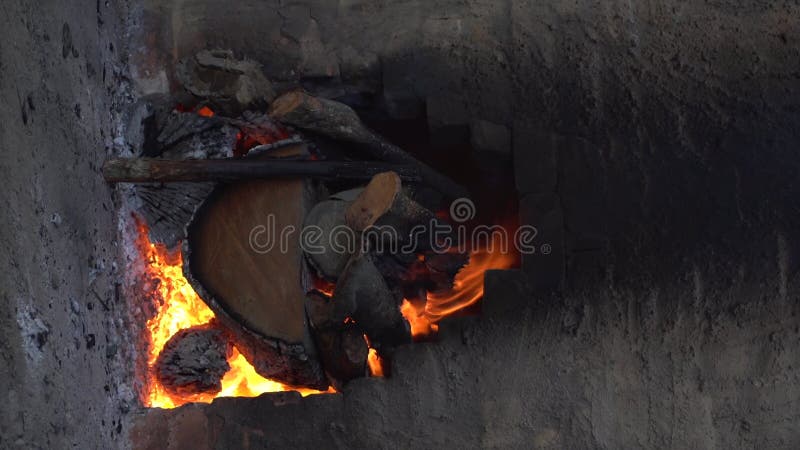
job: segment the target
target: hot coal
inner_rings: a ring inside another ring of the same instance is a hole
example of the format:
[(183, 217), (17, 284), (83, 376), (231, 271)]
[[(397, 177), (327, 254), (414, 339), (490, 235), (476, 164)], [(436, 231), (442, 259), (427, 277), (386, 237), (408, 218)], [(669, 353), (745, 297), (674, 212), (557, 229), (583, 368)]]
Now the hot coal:
[(171, 395), (182, 397), (189, 397), (201, 394), (215, 394), (221, 391), (222, 387), (221, 380), (230, 367), (227, 361), (232, 352), (233, 348), (230, 338), (226, 332), (213, 323), (182, 330), (175, 334), (167, 343), (157, 359), (155, 367), (157, 379)]

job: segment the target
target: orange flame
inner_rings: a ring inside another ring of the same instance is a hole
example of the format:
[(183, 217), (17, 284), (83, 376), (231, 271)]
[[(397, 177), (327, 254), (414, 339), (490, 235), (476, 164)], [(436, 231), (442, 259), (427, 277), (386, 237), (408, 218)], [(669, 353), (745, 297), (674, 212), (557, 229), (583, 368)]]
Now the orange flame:
[[(211, 402), (214, 398), (231, 396), (252, 397), (265, 393), (296, 390), (305, 396), (324, 392), (310, 389), (299, 389), (261, 377), (235, 347), (228, 361), (231, 368), (222, 379), (222, 391), (215, 395), (201, 395), (188, 398), (177, 398), (167, 392), (154, 375), (153, 368), (160, 353), (169, 339), (180, 330), (208, 323), (215, 315), (202, 300), (183, 276), (182, 263), (182, 256), (179, 249), (171, 253), (164, 245), (150, 243), (148, 235), (148, 229), (144, 222), (137, 219), (138, 230), (137, 247), (145, 262), (147, 276), (158, 285), (153, 294), (157, 310), (155, 316), (147, 322), (150, 338), (150, 345), (148, 357), (147, 390), (144, 396), (145, 407), (174, 408), (190, 402)], [(327, 392), (333, 392), (330, 388)]]
[(414, 303), (405, 298), (401, 306), (401, 312), (405, 319), (409, 322), (411, 329), (411, 333), (414, 338), (420, 338), (435, 334), (438, 330), (438, 325), (432, 322), (430, 318), (426, 315), (425, 306)]
[(370, 347), (367, 360), (369, 369), (370, 376), (375, 377), (384, 377), (383, 360), (379, 355), (376, 349)]
[(372, 347), (368, 336), (365, 333), (364, 339), (369, 349), (367, 359), (367, 364), (370, 377), (385, 377), (384, 363), (384, 359), (380, 355), (376, 349)]
[(500, 241), (496, 241), (487, 247), (492, 251), (484, 249), (473, 251), (470, 256), (470, 261), (457, 275), (454, 282), (453, 288), (446, 292), (438, 293), (428, 293), (426, 303), (421, 305), (405, 300), (401, 307), (401, 312), (411, 326), (412, 336), (417, 339), (435, 334), (438, 330), (438, 322), (446, 317), (475, 304), (484, 296), (484, 275), (487, 270), (500, 269), (510, 269), (517, 263), (517, 254), (501, 251)]

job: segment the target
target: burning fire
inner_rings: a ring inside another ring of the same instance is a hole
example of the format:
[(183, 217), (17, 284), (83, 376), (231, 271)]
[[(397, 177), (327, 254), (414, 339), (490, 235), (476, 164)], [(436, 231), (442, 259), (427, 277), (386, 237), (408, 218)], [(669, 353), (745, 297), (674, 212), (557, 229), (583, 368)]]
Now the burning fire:
[[(136, 244), (146, 264), (146, 276), (158, 284), (153, 293), (156, 313), (147, 323), (150, 341), (146, 389), (144, 402), (147, 407), (172, 408), (191, 402), (210, 402), (217, 397), (254, 397), (264, 393), (296, 390), (304, 396), (335, 392), (332, 387), (327, 391), (296, 388), (262, 377), (235, 347), (228, 360), (230, 368), (221, 381), (222, 390), (214, 395), (200, 395), (189, 398), (179, 398), (168, 393), (154, 374), (154, 366), (165, 345), (178, 331), (209, 323), (215, 316), (183, 276), (181, 250), (170, 252), (164, 245), (150, 243), (146, 224), (137, 218), (138, 235)], [(458, 273), (452, 289), (446, 292), (428, 293), (426, 303), (403, 300), (401, 312), (411, 326), (412, 337), (421, 339), (438, 333), (438, 322), (447, 316), (474, 305), (483, 297), (485, 271), (493, 269), (507, 269), (513, 267), (517, 258), (515, 254), (477, 250), (472, 252), (469, 264)], [(238, 156), (245, 155), (253, 146), (271, 143), (290, 136), (284, 128), (266, 129), (251, 127), (239, 131), (234, 153)], [(374, 377), (385, 377), (384, 360), (370, 345), (367, 361), (370, 375)], [(210, 107), (188, 108), (178, 104), (176, 110), (186, 112), (191, 111), (203, 117), (212, 117), (216, 114)], [(320, 281), (315, 288), (331, 296), (336, 285)]]
[(438, 333), (438, 324), (432, 322), (430, 318), (426, 314), (426, 309), (424, 305), (413, 303), (405, 298), (401, 306), (401, 312), (405, 319), (409, 322), (412, 336), (416, 339), (426, 337)]
[(423, 306), (405, 299), (401, 308), (401, 312), (411, 326), (412, 336), (416, 339), (422, 338), (435, 334), (438, 330), (438, 322), (445, 317), (475, 304), (483, 297), (484, 289), (484, 275), (487, 270), (512, 268), (517, 260), (517, 255), (513, 253), (504, 253), (498, 250), (500, 245), (493, 245), (488, 247), (496, 250), (491, 252), (484, 249), (472, 251), (469, 263), (457, 274), (452, 289), (446, 292), (436, 293), (428, 293), (426, 302)]
[(146, 264), (146, 275), (158, 285), (153, 294), (157, 310), (155, 316), (147, 322), (150, 338), (147, 379), (144, 403), (149, 407), (172, 408), (191, 402), (209, 402), (218, 397), (238, 396), (243, 397), (253, 397), (264, 393), (297, 390), (304, 396), (323, 392), (310, 389), (299, 389), (261, 377), (235, 347), (228, 361), (231, 368), (222, 379), (222, 391), (216, 395), (196, 396), (189, 398), (177, 398), (167, 393), (152, 372), (158, 356), (170, 338), (180, 330), (207, 323), (214, 318), (214, 314), (196, 293), (183, 275), (182, 266), (182, 256), (179, 249), (171, 253), (165, 246), (151, 243), (148, 236), (148, 227), (138, 219), (138, 229), (137, 246)]
[(376, 349), (370, 347), (367, 360), (370, 374), (373, 377), (384, 377), (385, 375), (383, 365), (383, 359), (379, 355)]

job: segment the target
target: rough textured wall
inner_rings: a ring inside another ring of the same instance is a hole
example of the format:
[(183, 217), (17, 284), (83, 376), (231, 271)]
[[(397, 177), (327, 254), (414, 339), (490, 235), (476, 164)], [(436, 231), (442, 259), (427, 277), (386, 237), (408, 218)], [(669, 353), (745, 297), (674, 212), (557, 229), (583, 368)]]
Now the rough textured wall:
[(734, 307), (712, 307), (695, 297), (689, 285), (686, 290), (646, 297), (625, 294), (612, 300), (594, 297), (578, 308), (533, 296), (522, 272), (491, 273), (481, 320), (461, 319), (442, 323), (442, 342), (403, 348), (395, 358), (391, 379), (361, 379), (350, 384), (342, 395), (326, 395), (304, 398), (283, 394), (268, 394), (257, 399), (220, 399), (211, 405), (189, 406), (167, 413), (159, 410), (142, 417), (133, 428), (132, 440), (142, 449), (319, 448), (503, 448), (536, 449), (653, 448), (796, 448), (800, 441), (796, 426), (800, 409), (796, 392), (800, 334), (797, 329), (796, 307), (779, 302), (738, 304)]
[(124, 366), (131, 354), (119, 334), (126, 307), (115, 294), (114, 282), (118, 279), (116, 215), (110, 189), (98, 172), (117, 132), (112, 120), (115, 94), (126, 82), (120, 61), (124, 58), (119, 32), (121, 28), (119, 2), (13, 1), (2, 1), (0, 19), (0, 178), (3, 182), (0, 204), (0, 391), (0, 449), (112, 448), (121, 443), (122, 415), (135, 403)]
[[(330, 406), (317, 408), (314, 402), (263, 411), (264, 420), (244, 419), (226, 403), (205, 410), (226, 430), (235, 418), (243, 420), (243, 433), (273, 443), (336, 443), (340, 447), (389, 447), (392, 440), (415, 448), (448, 443), (471, 447), (653, 448), (730, 447), (795, 448), (798, 444), (798, 247), (800, 243), (800, 189), (797, 184), (800, 105), (800, 8), (792, 2), (612, 1), (407, 1), (273, 2), (197, 0), (148, 6), (146, 39), (170, 51), (136, 57), (141, 92), (173, 89), (169, 64), (207, 46), (231, 48), (260, 61), (273, 80), (299, 84), (365, 108), (378, 107), (397, 119), (425, 113), (433, 129), (463, 128), (478, 118), (507, 127), (511, 131), (524, 221), (540, 227), (541, 238), (557, 250), (547, 257), (526, 258), (522, 273), (512, 275), (519, 304), (512, 314), (485, 318), (435, 346), (414, 346), (397, 360), (396, 379), (356, 383), (343, 399), (313, 400)], [(327, 431), (286, 436), (271, 420), (284, 414), (298, 421), (307, 416)], [(563, 295), (542, 294), (557, 286)]]
[[(521, 1), (368, 1), (238, 2), (234, 8), (222, 0), (199, 0), (188, 2), (146, 2), (141, 41), (146, 43), (133, 58), (138, 89), (145, 94), (177, 88), (170, 64), (202, 48), (223, 47), (259, 61), (273, 81), (286, 87), (296, 83), (365, 108), (379, 108), (396, 118), (426, 114), (432, 129), (466, 127), (478, 118), (507, 127), (512, 135), (523, 209), (542, 223), (545, 238), (564, 243), (564, 261), (575, 274), (569, 286), (593, 286), (609, 274), (621, 283), (627, 275), (684, 270), (686, 261), (702, 266), (714, 259), (746, 262), (766, 248), (751, 238), (772, 235), (771, 251), (782, 241), (792, 247), (798, 223), (798, 187), (794, 176), (800, 165), (792, 150), (800, 140), (795, 125), (800, 117), (800, 32), (796, 26), (800, 7), (789, 2), (750, 2), (746, 5), (701, 2), (621, 1), (535, 2)], [(551, 286), (561, 264), (529, 262)]]

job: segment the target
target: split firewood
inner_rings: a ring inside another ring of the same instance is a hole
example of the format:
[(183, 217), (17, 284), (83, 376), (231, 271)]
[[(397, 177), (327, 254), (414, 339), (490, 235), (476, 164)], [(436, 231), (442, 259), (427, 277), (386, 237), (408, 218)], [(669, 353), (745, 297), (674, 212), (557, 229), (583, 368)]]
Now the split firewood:
[(345, 104), (322, 98), (315, 97), (299, 91), (293, 91), (280, 96), (272, 102), (269, 113), (270, 117), (281, 122), (335, 139), (362, 145), (373, 157), (392, 163), (411, 165), (416, 168), (422, 177), (422, 181), (451, 198), (468, 197), (468, 191), (463, 187), (412, 156), (397, 146), (387, 141), (364, 125), (354, 110)]
[(326, 374), (335, 388), (339, 389), (347, 382), (353, 379), (365, 376), (367, 359), (369, 349), (363, 333), (354, 321), (334, 320), (334, 310), (333, 303), (330, 298), (321, 293), (314, 291), (307, 296), (306, 303), (306, 308), (315, 342)]
[(328, 384), (318, 360), (306, 321), (303, 301), (307, 290), (304, 282), (310, 278), (306, 272), (298, 232), (284, 236), (284, 231), (301, 229), (303, 221), (317, 197), (314, 183), (301, 179), (240, 182), (218, 186), (199, 209), (188, 227), (188, 238), (184, 243), (184, 274), (203, 300), (214, 310), (220, 323), (234, 336), (237, 347), (260, 375), (292, 385), (326, 390)]
[[(346, 222), (354, 231), (363, 232), (373, 226), (380, 237), (388, 236), (383, 232), (387, 231), (390, 238), (395, 238), (400, 243), (406, 243), (411, 239), (419, 240), (411, 244), (421, 244), (423, 248), (427, 248), (426, 241), (432, 224), (436, 219), (433, 213), (412, 200), (403, 191), (400, 177), (395, 172), (386, 172), (374, 176), (368, 185), (349, 207), (346, 213)], [(424, 233), (416, 233), (414, 237), (410, 235), (416, 226)], [(417, 251), (416, 245), (412, 250)]]
[(159, 355), (155, 365), (155, 376), (169, 394), (182, 398), (188, 398), (205, 394), (215, 395), (222, 390), (221, 380), (230, 367), (227, 361), (231, 355), (233, 347), (229, 335), (213, 323), (178, 331), (167, 343)]
[(346, 227), (345, 214), (350, 203), (345, 201), (337, 200), (327, 200), (317, 204), (305, 218), (304, 229), (311, 231), (311, 227), (316, 227), (319, 232), (314, 234), (308, 233), (304, 247), (306, 256), (311, 265), (315, 268), (320, 276), (330, 281), (336, 281), (343, 271), (355, 248), (355, 241), (359, 238)]
[(383, 345), (398, 345), (410, 341), (410, 332), (408, 324), (400, 312), (402, 293), (397, 290), (390, 289), (383, 277), (374, 264), (372, 255), (361, 253), (352, 257), (337, 283), (333, 296), (334, 309), (332, 315), (334, 321), (344, 318), (352, 318), (369, 338), (370, 342), (376, 347)]
[(360, 234), (348, 227), (345, 218), (345, 214), (352, 202), (364, 191), (363, 187), (331, 194), (328, 200), (316, 204), (306, 218), (304, 224), (304, 229), (309, 230), (315, 227), (316, 234), (308, 233), (305, 250), (308, 261), (316, 270), (318, 275), (325, 280), (333, 282), (337, 280), (353, 253), (361, 248)]
[(405, 178), (412, 181), (419, 178), (411, 167), (376, 162), (354, 161), (306, 161), (239, 159), (200, 160), (173, 160), (142, 158), (133, 159), (113, 159), (106, 161), (103, 167), (103, 174), (107, 182), (113, 183), (124, 182), (128, 183), (234, 181), (277, 178), (308, 177), (330, 179), (346, 179), (350, 180), (369, 179), (376, 174), (390, 170), (398, 172)]

